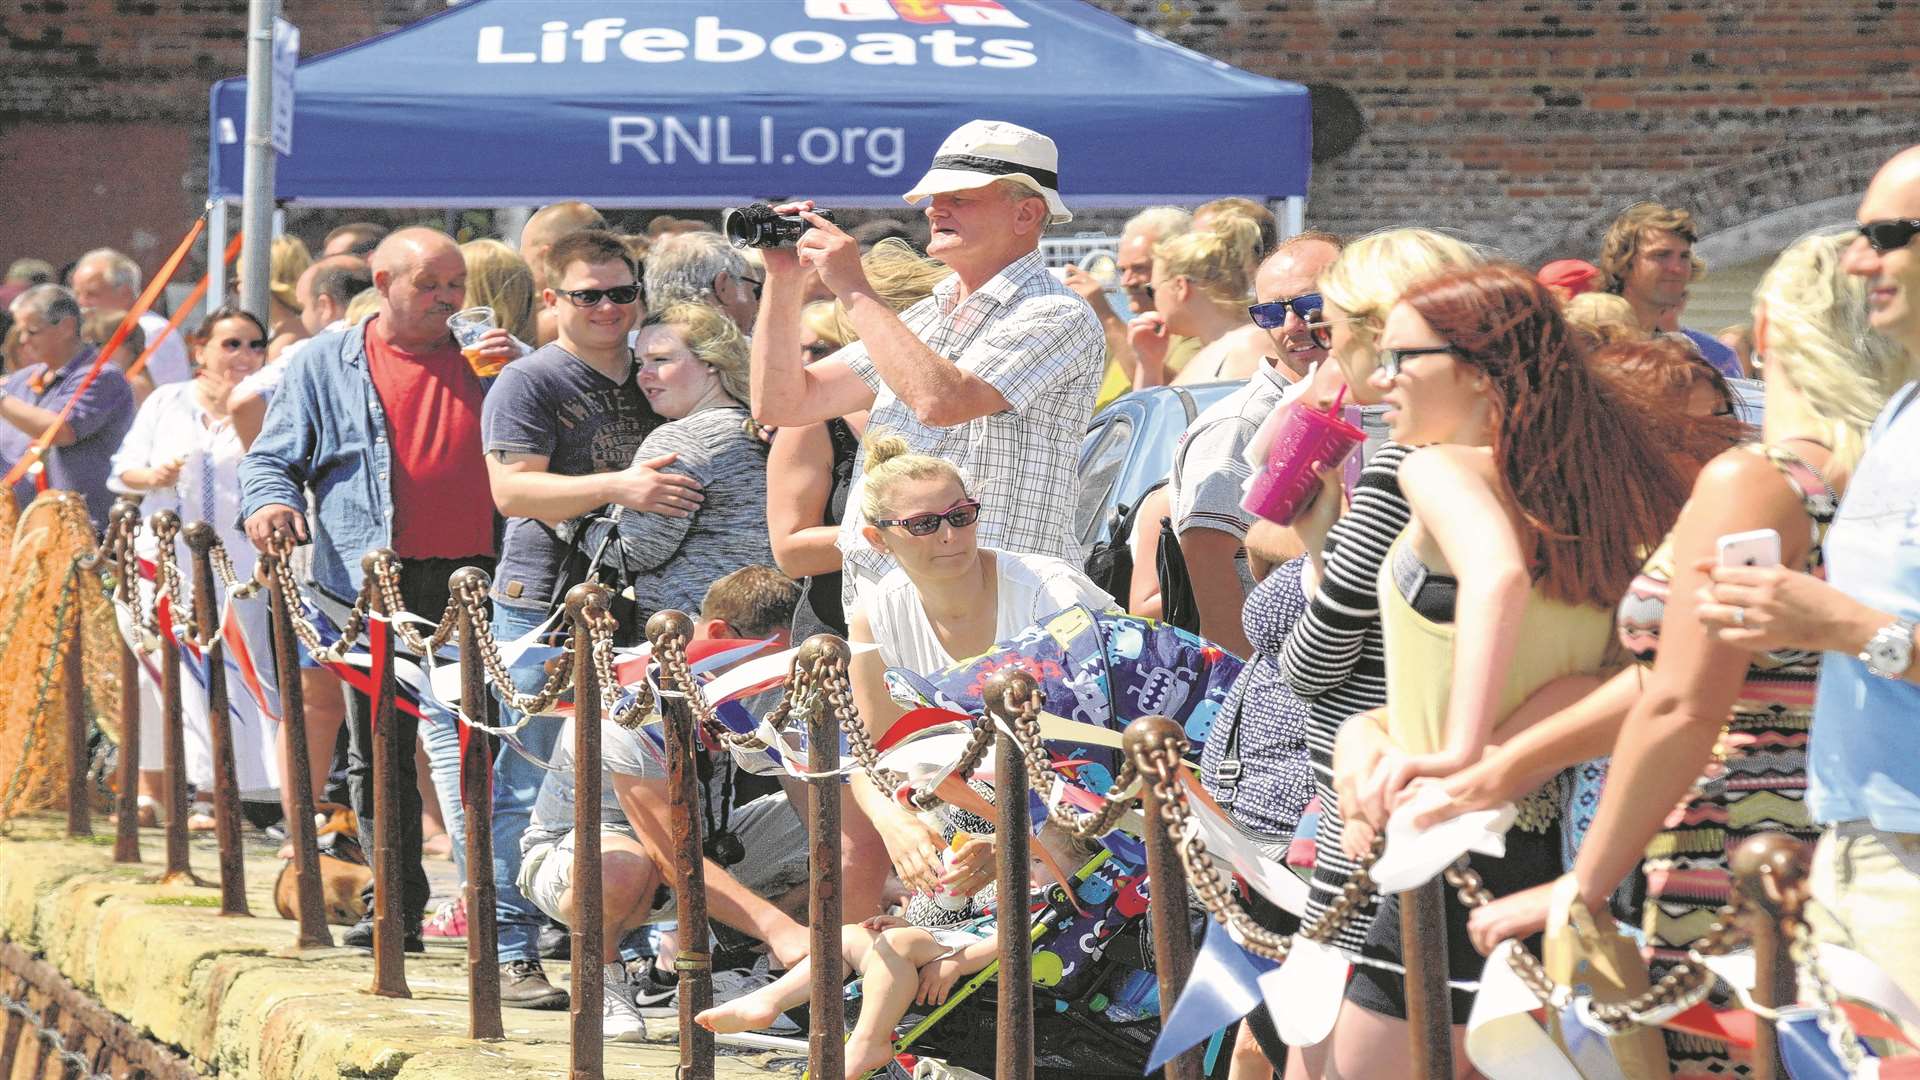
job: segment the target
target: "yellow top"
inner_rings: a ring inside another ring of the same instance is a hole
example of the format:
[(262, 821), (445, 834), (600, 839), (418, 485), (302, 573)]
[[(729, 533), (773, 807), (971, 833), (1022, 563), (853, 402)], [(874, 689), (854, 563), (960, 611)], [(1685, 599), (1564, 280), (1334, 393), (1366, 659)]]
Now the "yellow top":
[[(1387, 731), (1398, 749), (1409, 754), (1431, 753), (1443, 749), (1454, 665), (1455, 625), (1427, 621), (1401, 594), (1391, 570), (1408, 537), (1404, 531), (1391, 547), (1377, 580), (1388, 681)], [(1521, 616), (1517, 647), (1497, 699), (1497, 716), (1507, 717), (1538, 689), (1557, 678), (1573, 674), (1600, 673), (1606, 665), (1613, 632), (1613, 614), (1605, 608), (1559, 603), (1536, 590), (1529, 593)]]
[[(1097, 396), (1095, 406), (1096, 413), (1118, 398), (1133, 389), (1131, 377), (1115, 362), (1109, 358), (1104, 379)], [(1177, 336), (1171, 340), (1165, 366), (1165, 377), (1170, 383), (1201, 348), (1197, 338)]]

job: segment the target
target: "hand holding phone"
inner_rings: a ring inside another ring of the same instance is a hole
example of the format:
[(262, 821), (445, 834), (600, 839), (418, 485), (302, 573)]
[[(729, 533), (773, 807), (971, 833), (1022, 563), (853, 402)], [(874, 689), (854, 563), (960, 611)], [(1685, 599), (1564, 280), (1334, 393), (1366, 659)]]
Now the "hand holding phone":
[(1725, 535), (1717, 539), (1719, 566), (1775, 567), (1781, 564), (1781, 540), (1777, 531), (1769, 528)]

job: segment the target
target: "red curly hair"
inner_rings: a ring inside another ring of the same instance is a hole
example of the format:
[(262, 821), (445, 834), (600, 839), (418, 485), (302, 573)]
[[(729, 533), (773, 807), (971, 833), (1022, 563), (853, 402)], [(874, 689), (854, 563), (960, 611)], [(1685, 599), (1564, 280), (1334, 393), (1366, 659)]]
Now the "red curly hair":
[(1656, 391), (1645, 378), (1625, 378), (1591, 366), (1584, 340), (1571, 331), (1551, 294), (1520, 266), (1498, 263), (1446, 273), (1415, 285), (1402, 298), (1456, 349), (1460, 359), (1485, 373), (1495, 418), (1494, 457), (1504, 495), (1526, 523), (1522, 543), (1539, 589), (1564, 603), (1611, 607), (1677, 518), (1691, 487), (1681, 460), (1705, 461), (1728, 446), (1723, 434), (1704, 432), (1685, 412), (1685, 398)]

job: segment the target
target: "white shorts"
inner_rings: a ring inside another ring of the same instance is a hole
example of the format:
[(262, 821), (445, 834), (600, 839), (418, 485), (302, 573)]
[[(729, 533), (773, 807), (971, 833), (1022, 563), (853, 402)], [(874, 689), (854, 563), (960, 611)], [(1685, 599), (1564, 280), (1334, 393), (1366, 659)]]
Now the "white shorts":
[[(733, 877), (758, 896), (773, 900), (808, 881), (807, 832), (803, 821), (790, 805), (785, 792), (775, 792), (734, 809), (728, 826), (741, 842), (746, 856), (729, 870)], [(516, 884), (523, 896), (554, 921), (569, 925), (560, 900), (572, 886), (574, 834), (571, 830), (555, 840), (534, 845), (525, 850)], [(671, 921), (676, 915), (671, 890), (663, 883), (651, 904), (647, 922)], [(623, 823), (602, 825), (602, 835), (634, 835), (629, 825)]]

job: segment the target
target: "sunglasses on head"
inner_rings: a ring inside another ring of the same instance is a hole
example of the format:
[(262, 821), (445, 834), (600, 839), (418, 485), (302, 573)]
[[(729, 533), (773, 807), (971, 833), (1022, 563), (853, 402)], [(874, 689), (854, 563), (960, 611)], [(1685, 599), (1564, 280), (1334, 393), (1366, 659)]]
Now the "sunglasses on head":
[(927, 513), (899, 519), (882, 519), (871, 522), (877, 527), (901, 527), (912, 536), (926, 536), (936, 532), (942, 520), (956, 529), (963, 528), (974, 524), (980, 515), (981, 505), (977, 500), (965, 500), (940, 513)]
[(1916, 235), (1920, 235), (1920, 219), (1884, 219), (1859, 224), (1858, 230), (1875, 252), (1885, 254), (1902, 248), (1911, 242)]
[(1308, 292), (1289, 298), (1283, 298), (1268, 302), (1255, 304), (1248, 307), (1249, 314), (1256, 325), (1264, 329), (1275, 329), (1285, 324), (1289, 311), (1304, 322), (1312, 320), (1313, 316), (1323, 308), (1323, 300), (1319, 293)]
[(603, 298), (617, 305), (626, 305), (634, 303), (640, 295), (640, 285), (626, 285), (603, 289), (561, 290), (561, 294), (567, 297), (576, 307), (589, 308), (596, 306)]

